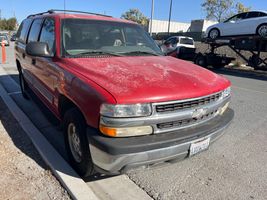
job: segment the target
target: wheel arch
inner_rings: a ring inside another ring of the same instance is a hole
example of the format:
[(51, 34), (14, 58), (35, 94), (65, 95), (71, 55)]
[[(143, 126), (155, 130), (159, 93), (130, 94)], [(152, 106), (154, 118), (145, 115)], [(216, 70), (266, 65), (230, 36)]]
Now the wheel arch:
[(59, 94), (58, 103), (58, 112), (61, 119), (63, 119), (65, 114), (69, 109), (73, 108), (77, 108), (82, 115), (85, 121), (86, 121), (86, 117), (84, 116), (86, 116), (82, 111), (79, 106), (75, 103), (74, 102), (74, 101), (62, 94)]

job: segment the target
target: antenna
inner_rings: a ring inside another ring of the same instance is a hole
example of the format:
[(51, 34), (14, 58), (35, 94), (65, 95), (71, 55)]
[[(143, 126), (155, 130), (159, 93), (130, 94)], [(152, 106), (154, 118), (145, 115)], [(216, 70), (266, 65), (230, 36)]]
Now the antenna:
[(64, 0), (64, 12), (66, 9), (66, 0)]

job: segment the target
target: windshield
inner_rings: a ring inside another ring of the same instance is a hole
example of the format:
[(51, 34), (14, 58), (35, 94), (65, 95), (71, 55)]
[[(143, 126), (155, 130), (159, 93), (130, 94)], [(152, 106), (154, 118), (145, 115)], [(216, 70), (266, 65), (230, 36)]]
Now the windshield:
[(83, 19), (64, 19), (62, 22), (62, 52), (63, 56), (77, 56), (95, 54), (99, 54), (99, 53), (119, 56), (128, 55), (162, 55), (160, 48), (156, 45), (155, 41), (138, 25), (125, 23), (104, 21), (91, 20)]
[(180, 40), (180, 44), (193, 45), (194, 43), (192, 39), (186, 38), (181, 38)]

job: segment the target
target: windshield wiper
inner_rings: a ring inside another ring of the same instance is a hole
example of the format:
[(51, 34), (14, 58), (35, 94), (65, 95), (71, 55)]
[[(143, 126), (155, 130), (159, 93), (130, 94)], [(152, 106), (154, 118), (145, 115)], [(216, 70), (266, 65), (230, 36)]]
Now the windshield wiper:
[(161, 54), (149, 51), (131, 51), (129, 52), (122, 52), (122, 54), (128, 54), (126, 55), (133, 54), (145, 54), (149, 55), (160, 56)]
[(123, 56), (123, 55), (118, 53), (106, 51), (85, 51), (87, 52), (83, 52), (75, 55), (75, 56), (84, 55), (92, 55), (90, 54), (97, 55), (106, 55), (119, 56)]

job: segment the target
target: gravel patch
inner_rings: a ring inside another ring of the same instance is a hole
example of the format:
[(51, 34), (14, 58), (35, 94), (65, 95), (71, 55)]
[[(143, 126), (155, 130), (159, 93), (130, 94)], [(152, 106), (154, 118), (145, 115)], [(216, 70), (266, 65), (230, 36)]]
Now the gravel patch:
[(1, 98), (0, 100), (0, 175), (0, 186), (1, 190), (0, 193), (1, 199), (70, 199), (68, 194), (52, 174), (43, 161), (28, 137), (18, 124), (5, 105)]

